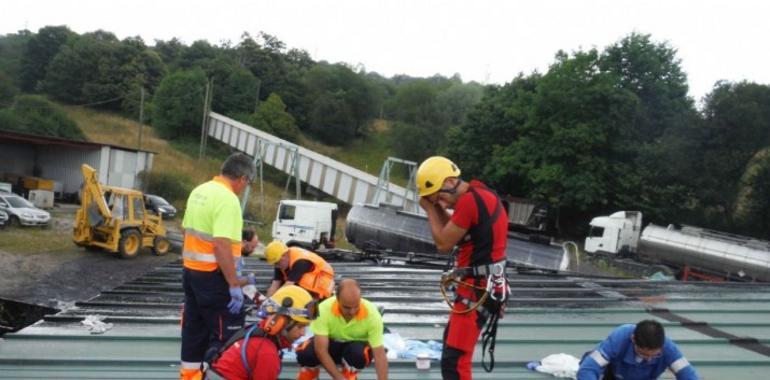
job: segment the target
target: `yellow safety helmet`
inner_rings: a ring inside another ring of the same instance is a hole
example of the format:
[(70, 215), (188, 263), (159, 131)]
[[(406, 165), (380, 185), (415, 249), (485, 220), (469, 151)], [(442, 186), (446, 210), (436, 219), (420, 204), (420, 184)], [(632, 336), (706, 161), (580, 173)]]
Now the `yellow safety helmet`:
[(422, 162), (418, 168), (416, 175), (416, 183), (418, 192), (421, 197), (430, 195), (440, 190), (443, 185), (444, 180), (451, 177), (458, 177), (461, 173), (460, 169), (450, 160), (441, 156), (433, 156)]
[(283, 242), (279, 240), (274, 240), (266, 246), (264, 253), (266, 260), (268, 264), (273, 265), (279, 261), (283, 255), (288, 249), (288, 246)]
[(265, 302), (262, 307), (267, 314), (274, 315), (281, 315), (289, 317), (295, 322), (305, 324), (309, 324), (318, 314), (317, 303), (305, 289), (295, 285), (287, 285), (280, 288), (270, 297)]

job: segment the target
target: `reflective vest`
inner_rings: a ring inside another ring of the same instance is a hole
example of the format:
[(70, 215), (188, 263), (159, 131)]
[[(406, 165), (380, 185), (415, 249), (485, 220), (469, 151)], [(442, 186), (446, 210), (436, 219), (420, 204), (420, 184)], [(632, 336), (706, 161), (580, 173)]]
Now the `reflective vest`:
[[(288, 269), (290, 270), (297, 260), (307, 260), (313, 263), (313, 269), (309, 272), (305, 273), (300, 279), (297, 285), (308, 291), (313, 292), (323, 299), (327, 298), (332, 295), (334, 288), (334, 269), (322, 258), (316, 254), (298, 247), (289, 247), (289, 260)], [(284, 277), (287, 277), (287, 270), (282, 270)]]
[(191, 193), (188, 199), (183, 224), (185, 231), (183, 251), (183, 267), (193, 270), (210, 272), (219, 269), (214, 252), (214, 237), (230, 238), (231, 244), (231, 253), (237, 263), (241, 255), (241, 243), (242, 219), (239, 199), (225, 179), (218, 176), (212, 180), (196, 187)]

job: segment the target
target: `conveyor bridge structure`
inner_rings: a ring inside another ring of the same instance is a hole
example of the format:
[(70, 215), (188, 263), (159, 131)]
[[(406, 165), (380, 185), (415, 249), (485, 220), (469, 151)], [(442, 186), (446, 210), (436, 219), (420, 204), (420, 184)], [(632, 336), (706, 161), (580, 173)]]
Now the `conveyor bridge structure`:
[(208, 116), (207, 135), (251, 156), (261, 159), (262, 163), (269, 165), (347, 204), (374, 204), (387, 203), (414, 212), (421, 212), (414, 187), (409, 189), (396, 185), (353, 167), (250, 126), (214, 112), (210, 112)]

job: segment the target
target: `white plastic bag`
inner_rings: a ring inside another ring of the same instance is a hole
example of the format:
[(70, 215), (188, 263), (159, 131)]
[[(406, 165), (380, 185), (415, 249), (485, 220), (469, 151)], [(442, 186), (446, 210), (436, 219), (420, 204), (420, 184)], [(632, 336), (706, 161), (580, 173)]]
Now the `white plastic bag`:
[(579, 359), (569, 354), (560, 353), (547, 356), (540, 361), (541, 364), (535, 368), (538, 372), (550, 374), (556, 377), (569, 378), (576, 379), (577, 372), (579, 369)]

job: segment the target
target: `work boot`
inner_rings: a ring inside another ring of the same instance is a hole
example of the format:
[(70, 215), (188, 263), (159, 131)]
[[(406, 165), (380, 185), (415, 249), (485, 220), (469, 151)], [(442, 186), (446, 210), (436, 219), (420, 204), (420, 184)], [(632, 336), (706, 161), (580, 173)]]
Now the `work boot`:
[(344, 367), (346, 368), (342, 368), (342, 375), (348, 380), (356, 380), (357, 378), (357, 370), (356, 368), (348, 367)]
[(313, 368), (311, 367), (301, 367), (299, 373), (298, 371), (297, 380), (314, 380), (318, 379), (320, 372), (320, 368), (318, 367)]

